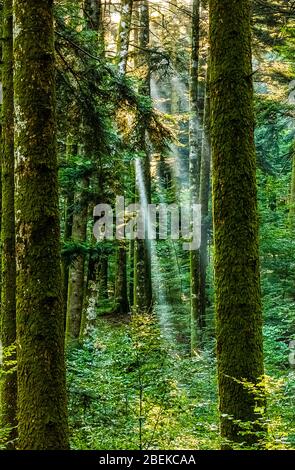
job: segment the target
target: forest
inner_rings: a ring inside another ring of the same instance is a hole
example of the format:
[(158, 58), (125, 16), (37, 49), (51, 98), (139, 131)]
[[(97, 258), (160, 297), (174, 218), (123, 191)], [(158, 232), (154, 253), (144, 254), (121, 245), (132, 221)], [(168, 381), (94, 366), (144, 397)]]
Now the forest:
[(1, 211), (0, 450), (247, 450), (256, 451), (295, 450), (295, 0), (0, 0)]

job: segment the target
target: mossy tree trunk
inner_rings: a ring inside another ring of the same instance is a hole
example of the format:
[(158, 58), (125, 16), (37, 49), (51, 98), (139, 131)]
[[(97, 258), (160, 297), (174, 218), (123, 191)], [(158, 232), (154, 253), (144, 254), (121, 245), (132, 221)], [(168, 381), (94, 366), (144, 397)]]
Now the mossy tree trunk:
[[(99, 288), (101, 281), (99, 273), (99, 258), (97, 250), (96, 252), (97, 242), (93, 235), (89, 233), (87, 239), (91, 240), (93, 251), (87, 256), (85, 261), (87, 273), (85, 286), (83, 285), (85, 293), (83, 300), (84, 307), (82, 313), (82, 318), (80, 332), (80, 336), (85, 335), (95, 325), (96, 315), (96, 309), (98, 305)], [(105, 56), (104, 27), (103, 0), (84, 0), (84, 7), (83, 12), (86, 22), (86, 29), (98, 33), (98, 53), (101, 57)], [(85, 134), (85, 153), (91, 157), (93, 161), (99, 161), (101, 156), (101, 149), (91, 122), (86, 119)], [(91, 176), (89, 184), (95, 198), (95, 204), (99, 201), (106, 202), (102, 192), (102, 183), (99, 165)], [(92, 217), (93, 207), (93, 200), (88, 206), (89, 215), (88, 219)], [(102, 278), (102, 283), (106, 282), (104, 272)], [(107, 292), (107, 286), (103, 289)], [(85, 217), (85, 223), (87, 224), (87, 220)], [(87, 225), (85, 228), (87, 233)]]
[[(87, 268), (87, 278), (85, 288), (84, 305), (82, 315), (81, 325), (80, 332), (80, 337), (83, 338), (84, 337), (95, 328), (95, 324), (97, 316), (97, 304), (98, 300), (97, 296), (98, 290), (98, 270), (99, 266), (98, 261), (98, 253), (93, 250), (89, 255), (86, 262)], [(92, 233), (92, 243), (94, 249), (96, 241), (94, 238)], [(89, 215), (91, 218), (92, 211), (89, 210)], [(90, 233), (88, 237), (91, 237)]]
[[(199, 60), (200, 38), (200, 0), (193, 0), (192, 23), (192, 45), (190, 73), (190, 110), (189, 133), (189, 167), (190, 189), (191, 204), (199, 204), (200, 171), (200, 165), (201, 155), (199, 141), (199, 134), (200, 130), (198, 102), (199, 76)], [(200, 253), (198, 248), (190, 252), (190, 273), (191, 295), (191, 351), (194, 352), (200, 345), (202, 325), (202, 319), (200, 313), (199, 285), (200, 273)]]
[[(67, 307), (66, 335), (67, 343), (75, 342), (79, 340), (81, 328), (85, 287), (85, 256), (80, 246), (76, 255), (75, 259), (70, 267), (69, 272), (68, 298)], [(81, 186), (80, 190), (75, 197), (75, 207), (73, 216), (72, 241), (81, 244), (85, 242), (87, 238), (87, 231), (88, 209), (87, 198), (86, 194), (89, 186), (89, 178), (85, 177), (81, 182)]]
[[(145, 240), (135, 240), (134, 264), (135, 268), (134, 273), (134, 306), (138, 312), (149, 312), (152, 307), (152, 288), (151, 273), (150, 242), (148, 239), (146, 229)], [(138, 126), (138, 141), (140, 151), (144, 154), (143, 158), (137, 160), (136, 165), (136, 177), (138, 194), (141, 206), (144, 207), (151, 202), (150, 153), (150, 148), (144, 119)], [(150, 56), (149, 45), (150, 41), (149, 18), (149, 4), (147, 0), (143, 0), (140, 4), (140, 37), (139, 37), (141, 53), (138, 64), (141, 70), (141, 80), (139, 92), (146, 97), (151, 97), (150, 76)]]
[(208, 260), (208, 247), (209, 225), (209, 209), (210, 187), (211, 154), (210, 135), (210, 101), (209, 78), (209, 64), (208, 66), (206, 80), (205, 100), (202, 143), (201, 156), (200, 181), (200, 194), (201, 216), (201, 234), (200, 257), (200, 268), (199, 291), (199, 307), (202, 326), (206, 325), (206, 307), (207, 301), (206, 288), (206, 284)]
[(216, 312), (217, 330), (217, 351), (221, 430), (222, 437), (234, 442), (255, 443), (259, 439), (256, 433), (243, 435), (237, 420), (253, 424), (253, 431), (262, 429), (252, 423), (262, 416), (254, 410), (263, 405), (240, 381), (245, 380), (255, 386), (263, 375), (262, 319), (261, 306), (256, 185), (256, 165), (253, 133), (254, 129), (253, 96), (251, 57), (250, 0), (210, 0), (210, 40), (211, 54), (210, 77), (211, 115), (211, 137), (213, 168), (213, 197), (214, 219)]
[[(73, 220), (74, 202), (75, 192), (73, 183), (73, 187), (69, 188), (66, 198), (65, 205), (64, 228), (64, 234), (63, 241), (67, 242), (71, 239), (72, 235)], [(64, 317), (66, 321), (67, 307), (68, 290), (69, 280), (69, 261), (63, 258), (62, 263), (63, 292)], [(72, 155), (77, 155), (78, 151), (78, 146), (76, 142), (73, 142), (73, 138), (69, 135), (67, 139), (66, 154), (67, 161)]]
[[(1, 339), (7, 361), (16, 360), (15, 348), (16, 332), (16, 272), (15, 249), (15, 225), (14, 202), (14, 102), (13, 79), (13, 33), (12, 0), (5, 0), (3, 8), (3, 40), (2, 47), (3, 59), (2, 74), (3, 96), (2, 157), (2, 219), (1, 223), (2, 261), (1, 317)], [(4, 374), (1, 384), (1, 405), (2, 425), (10, 429), (8, 437), (8, 448), (14, 448), (17, 434), (17, 378), (16, 371), (11, 372), (11, 366), (7, 365), (4, 358)], [(9, 354), (7, 348), (13, 348)]]
[(62, 294), (57, 167), (56, 145), (54, 33), (52, 0), (14, 0), (14, 62), (15, 136), (15, 184), (16, 244), (17, 276), (17, 301), (16, 305), (17, 323), (18, 381), (18, 407), (19, 433), (18, 448), (26, 450), (64, 449), (68, 447), (64, 347), (64, 327), (62, 309)]
[[(128, 296), (129, 304), (130, 308), (133, 308), (134, 302), (134, 283), (135, 265), (134, 261), (135, 249), (135, 240), (132, 238), (129, 242), (128, 265), (127, 271), (128, 273)], [(134, 166), (132, 163), (131, 168), (132, 193), (131, 203), (135, 203), (136, 189), (136, 187)]]

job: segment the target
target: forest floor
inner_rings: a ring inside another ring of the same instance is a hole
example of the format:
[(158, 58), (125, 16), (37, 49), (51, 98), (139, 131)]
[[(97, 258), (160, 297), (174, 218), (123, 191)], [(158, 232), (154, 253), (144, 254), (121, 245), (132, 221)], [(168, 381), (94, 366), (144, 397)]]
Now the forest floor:
[[(215, 346), (213, 339), (202, 353), (193, 357), (186, 353), (171, 348), (161, 335), (155, 318), (108, 315), (103, 315), (98, 318), (96, 327), (91, 336), (78, 347), (68, 352), (68, 376), (71, 443), (73, 449), (127, 449), (216, 449), (220, 446), (218, 424), (216, 366), (214, 355)], [(269, 441), (266, 447), (282, 449), (294, 447), (294, 403), (294, 370), (287, 368), (278, 375), (275, 362), (270, 353), (268, 369), (268, 415), (266, 419), (269, 427)], [(269, 325), (267, 335), (269, 341), (269, 329)]]
[(217, 420), (215, 359), (213, 349), (193, 358), (171, 350), (160, 335), (153, 319), (141, 318), (133, 319), (129, 316), (106, 315), (99, 318), (97, 326), (91, 338), (86, 340), (80, 347), (69, 352), (68, 363), (69, 408), (72, 448), (80, 449), (193, 449), (218, 448), (218, 429)]

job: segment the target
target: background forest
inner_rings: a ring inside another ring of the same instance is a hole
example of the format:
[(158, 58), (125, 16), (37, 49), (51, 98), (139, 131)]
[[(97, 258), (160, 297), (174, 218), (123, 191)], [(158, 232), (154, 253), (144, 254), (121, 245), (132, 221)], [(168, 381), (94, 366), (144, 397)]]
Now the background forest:
[[(49, 1), (26, 0), (26, 14), (19, 1), (1, 1), (2, 47), (2, 286), (1, 309), (2, 326), (1, 413), (0, 447), (14, 449), (68, 448), (77, 449), (295, 449), (295, 244), (294, 239), (295, 217), (295, 3), (290, 0), (210, 0), (55, 0), (53, 10)], [(124, 196), (128, 204), (201, 204), (201, 244), (199, 250), (183, 251), (183, 240), (95, 240), (93, 208), (102, 203), (115, 207), (117, 196)], [(42, 127), (55, 97), (58, 180), (58, 188), (54, 185), (52, 166), (47, 174), (42, 157), (53, 149), (50, 127)], [(234, 76), (247, 62), (247, 18), (251, 15), (253, 70), (247, 74), (246, 85), (237, 89)], [(31, 254), (39, 263), (35, 271), (25, 255), (30, 227), (25, 221), (39, 219), (44, 206), (47, 219), (38, 225)], [(48, 92), (52, 78), (45, 52), (54, 47), (56, 94)], [(236, 267), (235, 239), (241, 252), (248, 251), (251, 268)], [(54, 321), (55, 290), (61, 281), (63, 286), (59, 321)], [(255, 165), (251, 144), (252, 102), (255, 115), (256, 178), (251, 178)], [(255, 190), (257, 186), (258, 205), (260, 268), (255, 243), (256, 218)], [(63, 387), (63, 326), (65, 330), (67, 405)], [(259, 274), (261, 278), (264, 359), (261, 352)], [(229, 229), (223, 229), (221, 193), (227, 201)], [(62, 279), (51, 274), (61, 251)], [(25, 163), (25, 144), (34, 157), (30, 174)], [(242, 234), (244, 209), (249, 216), (249, 237)], [(220, 162), (218, 148), (231, 156)], [(48, 11), (54, 15), (54, 32), (50, 28)], [(58, 190), (60, 208), (52, 209)], [(31, 55), (45, 62), (33, 62), (28, 66)], [(224, 26), (215, 26), (222, 15)], [(244, 285), (245, 276), (250, 283), (249, 291)], [(237, 305), (243, 321), (234, 313)], [(36, 138), (26, 140), (26, 131)], [(252, 80), (254, 84), (254, 101), (251, 94)], [(232, 132), (236, 122), (240, 131)], [(46, 94), (39, 94), (39, 84)], [(35, 36), (25, 33), (33, 29)]]

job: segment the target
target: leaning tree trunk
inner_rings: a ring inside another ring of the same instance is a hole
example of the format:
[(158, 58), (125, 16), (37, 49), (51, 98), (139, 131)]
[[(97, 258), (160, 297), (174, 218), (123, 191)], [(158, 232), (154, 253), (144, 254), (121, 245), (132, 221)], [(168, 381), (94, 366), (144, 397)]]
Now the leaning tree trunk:
[[(189, 167), (190, 189), (190, 201), (192, 205), (199, 203), (200, 167), (200, 160), (201, 155), (199, 141), (199, 120), (198, 97), (199, 66), (200, 32), (200, 0), (193, 0), (192, 31), (192, 46), (191, 59), (190, 82), (190, 111), (189, 134)], [(200, 313), (199, 284), (200, 272), (200, 256), (199, 249), (195, 249), (190, 252), (190, 273), (191, 295), (191, 351), (193, 352), (200, 346), (202, 325), (202, 319)]]
[(15, 194), (17, 282), (17, 301), (18, 405), (19, 433), (18, 448), (35, 450), (54, 449), (64, 449), (68, 448), (64, 347), (64, 328), (62, 310), (62, 295), (58, 190), (56, 145), (54, 36), (53, 19), (53, 8), (51, 0), (14, 0), (14, 50), (15, 68), (14, 91), (16, 120), (15, 125), (16, 183)]
[(211, 104), (211, 136), (213, 167), (213, 197), (214, 219), (215, 271), (218, 375), (222, 437), (235, 442), (243, 442), (249, 445), (257, 442), (259, 438), (255, 432), (242, 434), (243, 424), (252, 423), (252, 431), (262, 430), (260, 426), (253, 423), (261, 416), (258, 408), (264, 404), (241, 381), (245, 380), (255, 386), (263, 375), (262, 323), (258, 239), (257, 199), (256, 194), (256, 168), (253, 132), (254, 128), (253, 95), (251, 57), (250, 0), (210, 0), (210, 36), (211, 58), (210, 86)]
[(15, 236), (14, 193), (14, 107), (13, 84), (13, 33), (12, 0), (5, 0), (3, 11), (3, 44), (2, 48), (3, 56), (2, 76), (3, 94), (2, 161), (2, 220), (1, 224), (2, 260), (1, 318), (1, 340), (5, 355), (3, 365), (4, 374), (1, 384), (1, 408), (2, 426), (9, 428), (8, 439), (8, 448), (14, 448), (17, 434), (17, 378), (16, 371), (10, 370), (9, 362), (16, 359), (15, 349), (16, 331), (16, 300), (15, 296), (16, 286)]

